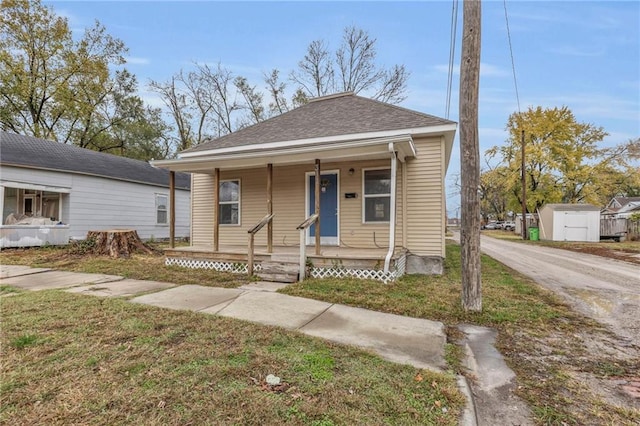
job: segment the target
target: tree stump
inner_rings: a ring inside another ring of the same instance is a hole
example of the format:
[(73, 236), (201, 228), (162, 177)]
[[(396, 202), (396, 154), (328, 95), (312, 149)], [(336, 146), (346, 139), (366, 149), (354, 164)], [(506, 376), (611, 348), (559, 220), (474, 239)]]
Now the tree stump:
[(87, 240), (91, 240), (95, 241), (93, 252), (100, 255), (108, 255), (113, 258), (128, 257), (134, 252), (139, 251), (148, 254), (153, 254), (154, 250), (150, 248), (143, 243), (138, 235), (136, 230), (105, 230), (101, 231), (89, 231), (87, 235)]

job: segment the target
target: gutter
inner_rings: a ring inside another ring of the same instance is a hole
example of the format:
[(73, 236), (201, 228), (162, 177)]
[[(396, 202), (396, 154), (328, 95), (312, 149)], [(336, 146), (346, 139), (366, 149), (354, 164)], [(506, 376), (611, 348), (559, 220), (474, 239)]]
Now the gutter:
[(384, 269), (385, 274), (389, 272), (390, 262), (394, 252), (395, 246), (396, 210), (396, 198), (397, 176), (397, 158), (394, 143), (392, 142), (388, 144), (388, 148), (391, 153), (391, 166), (390, 211), (390, 217), (389, 224), (390, 222), (389, 239), (389, 249), (385, 258)]

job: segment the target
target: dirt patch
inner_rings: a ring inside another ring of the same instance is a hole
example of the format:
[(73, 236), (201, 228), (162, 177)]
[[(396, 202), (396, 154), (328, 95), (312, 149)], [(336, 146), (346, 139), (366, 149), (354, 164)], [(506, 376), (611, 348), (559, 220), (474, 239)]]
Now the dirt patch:
[(603, 329), (585, 324), (585, 331), (569, 333), (561, 329), (533, 338), (530, 333), (501, 334), (498, 347), (505, 354), (510, 366), (520, 378), (517, 394), (532, 403), (537, 419), (546, 424), (556, 424), (556, 420), (565, 417), (564, 411), (570, 406), (571, 418), (577, 424), (638, 424), (640, 420), (640, 394), (636, 393), (640, 368), (640, 348)]
[(595, 255), (628, 262), (638, 264), (640, 264), (640, 254), (639, 252), (627, 249), (619, 249), (607, 246), (607, 243), (600, 243), (602, 246), (574, 246), (568, 245), (560, 247), (561, 248), (567, 250)]

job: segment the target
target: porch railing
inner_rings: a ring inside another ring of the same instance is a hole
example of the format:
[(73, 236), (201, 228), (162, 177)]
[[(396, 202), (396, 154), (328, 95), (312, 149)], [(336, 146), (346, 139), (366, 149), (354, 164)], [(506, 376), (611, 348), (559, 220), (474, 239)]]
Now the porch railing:
[(249, 236), (248, 241), (248, 274), (249, 276), (253, 275), (254, 265), (254, 237), (256, 233), (266, 225), (272, 221), (274, 214), (267, 214), (264, 218), (248, 231)]
[(306, 231), (310, 226), (316, 222), (320, 215), (316, 213), (310, 216), (295, 229), (300, 230), (300, 246), (299, 269), (299, 280), (302, 281), (304, 280), (306, 272)]

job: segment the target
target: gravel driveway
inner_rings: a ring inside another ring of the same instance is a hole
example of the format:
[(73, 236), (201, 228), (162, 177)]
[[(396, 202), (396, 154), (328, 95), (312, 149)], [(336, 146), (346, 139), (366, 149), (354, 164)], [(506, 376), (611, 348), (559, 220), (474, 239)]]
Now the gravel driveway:
[(574, 308), (587, 316), (606, 324), (617, 334), (635, 345), (640, 346), (640, 265), (633, 264), (598, 256), (558, 249), (496, 239), (481, 235), (481, 251), (517, 271), (533, 279), (540, 284), (565, 298)]

